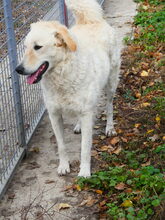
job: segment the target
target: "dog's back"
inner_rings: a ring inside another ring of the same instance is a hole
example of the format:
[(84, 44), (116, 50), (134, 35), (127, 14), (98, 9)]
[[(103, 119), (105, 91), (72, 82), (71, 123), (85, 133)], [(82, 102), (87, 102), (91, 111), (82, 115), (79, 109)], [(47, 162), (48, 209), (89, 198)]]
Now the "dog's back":
[(109, 54), (110, 58), (114, 53), (114, 49), (116, 46), (116, 38), (114, 29), (107, 23), (103, 17), (103, 11), (101, 7), (96, 0), (66, 0), (66, 3), (69, 9), (73, 12), (75, 19), (76, 23), (75, 24), (71, 29), (72, 32), (76, 35), (79, 40), (80, 44), (82, 47), (87, 48), (88, 45), (90, 45), (90, 48), (98, 48), (100, 47)]
[(101, 6), (94, 0), (66, 0), (67, 7), (71, 9), (75, 16), (76, 22), (76, 24), (92, 24), (97, 23), (103, 21), (103, 14)]

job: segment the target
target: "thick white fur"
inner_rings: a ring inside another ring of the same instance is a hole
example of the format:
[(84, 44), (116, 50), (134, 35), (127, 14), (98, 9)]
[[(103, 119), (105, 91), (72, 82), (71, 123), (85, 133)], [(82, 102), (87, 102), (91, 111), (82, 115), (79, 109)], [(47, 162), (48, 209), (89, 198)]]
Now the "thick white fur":
[[(81, 162), (79, 176), (89, 177), (91, 173), (90, 168), (92, 137), (92, 130), (94, 113), (98, 100), (103, 88), (106, 88), (107, 92), (107, 117), (106, 134), (110, 135), (115, 133), (113, 122), (113, 99), (119, 79), (120, 53), (116, 40), (115, 31), (103, 18), (101, 8), (95, 0), (66, 0), (68, 7), (72, 10), (75, 15), (76, 21), (76, 25), (69, 30), (69, 34), (76, 44), (77, 47), (75, 51), (72, 51), (66, 47), (56, 47), (58, 39), (54, 37), (55, 33), (58, 33), (58, 30), (49, 26), (47, 22), (38, 22), (32, 25), (31, 30), (26, 39), (25, 44), (27, 48), (22, 64), (27, 71), (34, 71), (45, 61), (49, 62), (49, 68), (43, 76), (41, 82), (44, 98), (49, 114), (53, 129), (55, 133), (58, 145), (60, 162), (58, 169), (58, 173), (62, 175), (70, 172), (69, 161), (65, 148), (64, 137), (63, 122), (62, 115), (67, 113), (78, 117), (79, 122), (75, 129), (80, 130), (80, 124), (81, 126), (82, 139), (81, 146)], [(32, 65), (29, 63), (28, 58), (29, 54), (28, 50), (34, 46), (34, 42), (44, 47), (39, 51), (35, 51), (35, 60)]]

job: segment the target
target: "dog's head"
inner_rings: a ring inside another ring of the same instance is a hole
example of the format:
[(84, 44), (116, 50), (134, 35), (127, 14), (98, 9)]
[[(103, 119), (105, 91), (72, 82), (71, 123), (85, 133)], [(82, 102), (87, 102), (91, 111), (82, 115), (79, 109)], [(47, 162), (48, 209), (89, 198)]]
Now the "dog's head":
[(64, 54), (68, 51), (72, 52), (76, 51), (76, 44), (66, 27), (62, 25), (57, 22), (52, 22), (40, 21), (31, 25), (31, 29), (27, 36), (25, 40), (25, 53), (21, 63), (17, 66), (16, 70), (19, 74), (23, 75), (27, 75), (27, 83), (32, 84), (39, 82), (44, 74), (49, 71), (52, 67), (54, 67), (64, 58)]

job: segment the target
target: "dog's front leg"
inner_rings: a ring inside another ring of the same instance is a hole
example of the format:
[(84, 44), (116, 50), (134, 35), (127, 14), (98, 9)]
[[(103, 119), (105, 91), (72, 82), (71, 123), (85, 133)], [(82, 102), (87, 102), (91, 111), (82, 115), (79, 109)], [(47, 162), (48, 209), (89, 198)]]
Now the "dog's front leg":
[(59, 112), (55, 112), (51, 113), (49, 111), (49, 115), (52, 125), (56, 138), (57, 142), (59, 155), (59, 159), (58, 174), (61, 175), (65, 175), (65, 174), (70, 172), (70, 168), (69, 161), (66, 150), (64, 142), (64, 135), (63, 120), (62, 116)]
[(81, 131), (82, 135), (81, 146), (81, 158), (80, 171), (78, 175), (79, 176), (85, 177), (89, 177), (91, 174), (91, 170), (90, 172), (91, 166), (91, 155), (92, 137), (92, 133), (93, 117), (93, 113), (89, 112), (90, 113), (87, 113), (81, 117)]

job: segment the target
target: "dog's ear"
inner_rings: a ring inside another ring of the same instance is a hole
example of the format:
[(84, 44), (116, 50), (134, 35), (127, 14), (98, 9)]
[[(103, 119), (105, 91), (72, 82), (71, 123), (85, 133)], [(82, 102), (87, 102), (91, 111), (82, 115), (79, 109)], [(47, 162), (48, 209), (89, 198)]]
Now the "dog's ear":
[(72, 38), (68, 31), (65, 27), (60, 27), (57, 31), (55, 35), (55, 37), (58, 39), (59, 43), (58, 41), (57, 46), (59, 46), (59, 47), (64, 45), (65, 44), (70, 50), (74, 52), (75, 50), (76, 52), (77, 46), (75, 42)]

